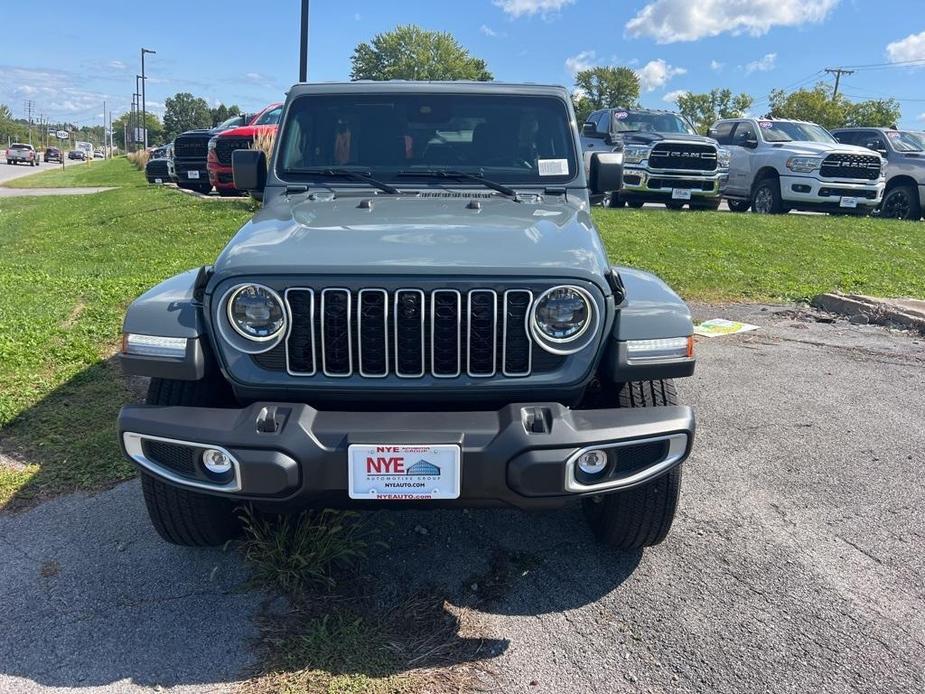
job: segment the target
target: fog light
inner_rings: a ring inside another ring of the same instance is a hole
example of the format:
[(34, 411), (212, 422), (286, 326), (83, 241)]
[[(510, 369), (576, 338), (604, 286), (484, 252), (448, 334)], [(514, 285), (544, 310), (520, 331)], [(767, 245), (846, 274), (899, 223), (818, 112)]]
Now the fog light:
[(602, 450), (592, 450), (584, 453), (577, 458), (577, 466), (580, 471), (588, 475), (595, 475), (601, 473), (606, 467), (608, 460), (607, 454)]
[(219, 450), (213, 449), (206, 449), (202, 455), (202, 463), (208, 472), (219, 475), (224, 474), (230, 471), (232, 467), (231, 458), (225, 453)]

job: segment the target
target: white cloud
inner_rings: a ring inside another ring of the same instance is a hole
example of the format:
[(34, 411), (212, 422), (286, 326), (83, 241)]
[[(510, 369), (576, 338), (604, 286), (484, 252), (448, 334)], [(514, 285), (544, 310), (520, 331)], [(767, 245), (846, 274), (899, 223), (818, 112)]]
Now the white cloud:
[(773, 70), (776, 66), (777, 53), (769, 53), (759, 59), (748, 63), (744, 66), (745, 74), (751, 74), (757, 71), (760, 72), (767, 72)]
[(596, 53), (592, 50), (584, 51), (574, 56), (567, 58), (565, 62), (565, 66), (568, 72), (573, 76), (580, 72), (591, 68), (596, 65)]
[(499, 37), (499, 32), (484, 24), (480, 25), (480, 32), (484, 35), (488, 37), (495, 38)]
[(652, 0), (639, 11), (625, 26), (629, 36), (654, 38), (658, 43), (669, 43), (682, 41), (691, 41), (728, 32), (735, 34), (763, 35), (776, 26), (798, 26), (806, 23), (823, 21), (841, 0), (699, 0), (695, 3), (688, 0)]
[(358, 12), (354, 14), (354, 20), (358, 22), (362, 20), (362, 15)]
[(890, 62), (905, 62), (917, 60), (925, 60), (925, 32), (910, 35), (903, 39), (892, 42), (887, 46), (886, 51)]
[(500, 8), (507, 14), (514, 18), (518, 18), (522, 16), (528, 16), (539, 15), (544, 16), (558, 12), (568, 5), (573, 4), (576, 0), (494, 0), (494, 5)]
[(92, 118), (105, 100), (112, 102), (112, 97), (104, 93), (81, 88), (73, 85), (80, 84), (81, 74), (60, 70), (47, 70), (5, 65), (0, 65), (0, 103), (21, 104), (23, 98), (32, 98), (51, 119), (73, 118), (85, 114), (85, 118)]
[(710, 69), (714, 71), (719, 71), (723, 69), (726, 64), (715, 60), (711, 60), (710, 65)]
[(679, 97), (689, 94), (688, 90), (681, 89), (668, 92), (664, 95), (662, 100), (667, 103), (672, 104), (676, 104)]
[(665, 85), (671, 79), (676, 76), (685, 74), (687, 69), (672, 66), (662, 59), (656, 59), (647, 63), (642, 67), (636, 70), (640, 83), (641, 91), (650, 92)]
[(128, 67), (125, 63), (119, 60), (113, 60), (108, 63), (108, 66), (114, 69), (120, 70), (124, 70)]
[(921, 121), (925, 122), (925, 113), (922, 113), (918, 118), (919, 121)]

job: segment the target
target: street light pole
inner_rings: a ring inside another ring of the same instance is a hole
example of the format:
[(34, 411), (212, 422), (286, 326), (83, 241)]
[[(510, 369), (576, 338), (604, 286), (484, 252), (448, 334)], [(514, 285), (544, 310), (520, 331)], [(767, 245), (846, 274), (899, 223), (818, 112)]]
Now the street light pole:
[(300, 48), (300, 82), (306, 82), (308, 73), (308, 54), (309, 32), (309, 0), (302, 0), (301, 7), (301, 25)]
[[(136, 104), (136, 122), (140, 121), (141, 94), (141, 90), (139, 88), (139, 81), (141, 81), (142, 89), (144, 81), (141, 75), (136, 75), (136, 88), (135, 92)], [(142, 121), (137, 125), (136, 130), (133, 134), (133, 142), (137, 143), (137, 127), (144, 128), (144, 123)]]
[(142, 122), (144, 147), (147, 148), (148, 144), (146, 121), (146, 109), (145, 86), (145, 54), (156, 54), (156, 51), (144, 48), (141, 48), (141, 61), (142, 73), (141, 77), (142, 83), (142, 89), (141, 93), (142, 101)]

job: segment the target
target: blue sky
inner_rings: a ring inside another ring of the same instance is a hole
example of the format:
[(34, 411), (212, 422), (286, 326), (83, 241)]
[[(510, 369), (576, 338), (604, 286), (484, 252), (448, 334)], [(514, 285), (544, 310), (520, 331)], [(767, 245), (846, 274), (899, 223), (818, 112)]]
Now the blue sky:
[[(485, 59), (497, 80), (571, 84), (575, 69), (594, 64), (626, 64), (638, 70), (644, 86), (643, 104), (669, 108), (671, 94), (680, 90), (705, 91), (718, 86), (751, 93), (756, 98), (754, 112), (762, 112), (771, 88), (800, 86), (831, 77), (819, 73), (823, 68), (841, 65), (875, 65), (919, 60), (919, 65), (864, 69), (843, 79), (842, 91), (854, 99), (892, 97), (903, 100), (903, 127), (925, 130), (925, 13), (922, 0), (676, 0), (465, 0), (458, 2), (410, 0), (313, 0), (311, 17), (310, 80), (348, 80), (353, 46), (403, 22), (452, 33), (474, 54)], [(129, 108), (141, 45), (158, 50), (147, 59), (149, 106), (161, 114), (165, 98), (178, 91), (189, 91), (213, 103), (236, 103), (251, 111), (279, 98), (298, 75), (299, 0), (205, 2), (164, 0), (144, 5), (152, 10), (142, 22), (131, 10), (131, 3), (102, 0), (87, 3), (41, 0), (43, 21), (35, 22), (37, 4), (2, 0), (0, 28), (31, 24), (39, 41), (0, 44), (0, 101), (22, 116), (26, 99), (34, 99), (36, 112), (83, 124), (100, 123), (104, 98), (117, 114)]]

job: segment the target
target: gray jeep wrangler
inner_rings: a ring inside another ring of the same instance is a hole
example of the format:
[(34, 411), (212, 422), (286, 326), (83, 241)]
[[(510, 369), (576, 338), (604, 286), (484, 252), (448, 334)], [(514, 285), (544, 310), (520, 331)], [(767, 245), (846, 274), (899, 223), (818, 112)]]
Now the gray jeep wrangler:
[(561, 87), (488, 83), (378, 83), (295, 85), (289, 92), (271, 161), (255, 149), (233, 153), (235, 185), (263, 199), (263, 207), (234, 237), (213, 264), (168, 279), (136, 300), (126, 313), (121, 360), (127, 373), (151, 377), (146, 404), (125, 406), (118, 417), (119, 436), (125, 455), (139, 466), (149, 517), (165, 541), (189, 545), (222, 544), (238, 530), (235, 507), (243, 503), (281, 514), (313, 506), (399, 507), (490, 506), (551, 510), (579, 500), (596, 535), (614, 548), (633, 549), (661, 542), (670, 529), (694, 432), (693, 411), (679, 404), (672, 379), (693, 374), (692, 321), (686, 304), (657, 277), (635, 269), (611, 266), (589, 210), (589, 195), (616, 189), (622, 174), (619, 155), (595, 154), (586, 178), (569, 92)]

